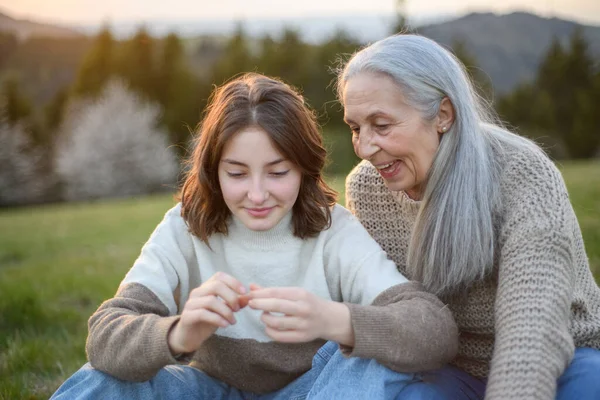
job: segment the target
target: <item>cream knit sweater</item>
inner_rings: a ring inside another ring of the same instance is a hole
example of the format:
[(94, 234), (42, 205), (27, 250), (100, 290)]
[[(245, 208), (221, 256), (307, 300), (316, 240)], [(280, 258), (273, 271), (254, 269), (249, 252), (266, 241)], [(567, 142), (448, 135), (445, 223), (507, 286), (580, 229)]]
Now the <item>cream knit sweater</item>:
[[(557, 380), (571, 360), (575, 347), (600, 347), (600, 291), (590, 271), (579, 226), (560, 172), (542, 152), (530, 149), (520, 149), (507, 152), (499, 161), (501, 168), (500, 188), (502, 205), (495, 221), (497, 251), (493, 273), (483, 281), (473, 284), (466, 293), (441, 299), (450, 304), (461, 333), (459, 354), (453, 363), (476, 377), (488, 378), (486, 399), (555, 399)], [(372, 236), (396, 263), (402, 273), (410, 279), (406, 266), (408, 246), (420, 204), (401, 193), (390, 192), (373, 166), (364, 160), (349, 175), (346, 182), (347, 207), (355, 214)], [(469, 252), (469, 243), (464, 243), (464, 250)]]

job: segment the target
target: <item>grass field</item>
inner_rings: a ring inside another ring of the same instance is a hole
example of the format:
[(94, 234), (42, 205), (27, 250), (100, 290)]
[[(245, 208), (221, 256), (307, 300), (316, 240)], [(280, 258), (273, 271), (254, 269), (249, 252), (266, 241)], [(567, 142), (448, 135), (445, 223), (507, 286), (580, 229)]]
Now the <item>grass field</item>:
[[(87, 330), (86, 321), (101, 301), (113, 295), (120, 281), (138, 254), (142, 245), (165, 212), (174, 202), (171, 196), (163, 195), (136, 199), (116, 200), (82, 204), (66, 204), (6, 210), (0, 211), (0, 399), (47, 399), (61, 383), (85, 362), (84, 344)], [(561, 166), (581, 225), (592, 267), (600, 277), (600, 162), (590, 163), (566, 163)], [(339, 191), (343, 193), (343, 176), (330, 180)]]

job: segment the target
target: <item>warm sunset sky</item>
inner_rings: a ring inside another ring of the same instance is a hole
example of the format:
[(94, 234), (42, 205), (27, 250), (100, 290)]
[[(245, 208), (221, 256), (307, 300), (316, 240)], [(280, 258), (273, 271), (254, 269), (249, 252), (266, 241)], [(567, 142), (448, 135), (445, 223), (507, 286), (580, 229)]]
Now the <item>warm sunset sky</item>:
[[(12, 17), (71, 23), (95, 23), (108, 20), (117, 21), (139, 21), (155, 19), (196, 19), (209, 17), (242, 19), (342, 14), (373, 13), (391, 13), (394, 9), (395, 0), (201, 0), (0, 0), (0, 10), (9, 13)], [(503, 13), (518, 10), (534, 12), (544, 16), (555, 16), (600, 25), (600, 0), (453, 0), (410, 0), (405, 2), (408, 15), (446, 14), (450, 13), (459, 14), (471, 11), (494, 11)]]

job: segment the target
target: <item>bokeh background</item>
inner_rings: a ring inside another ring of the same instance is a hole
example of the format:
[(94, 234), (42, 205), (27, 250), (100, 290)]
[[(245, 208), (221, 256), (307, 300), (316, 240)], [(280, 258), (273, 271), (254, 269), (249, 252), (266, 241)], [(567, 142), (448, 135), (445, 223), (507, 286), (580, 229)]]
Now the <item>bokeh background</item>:
[(344, 177), (357, 162), (334, 90), (335, 68), (354, 51), (371, 42), (404, 30), (428, 36), (450, 49), (463, 61), (482, 95), (491, 103), (502, 120), (518, 132), (539, 142), (562, 170), (583, 234), (593, 273), (600, 279), (600, 3), (594, 0), (505, 1), (501, 4), (487, 0), (430, 1), (346, 0), (292, 2), (259, 0), (188, 1), (88, 0), (0, 0), (0, 399), (45, 399), (85, 361), (86, 320), (102, 301), (112, 295), (155, 226), (173, 204), (188, 146), (213, 88), (239, 73), (253, 71), (279, 77), (299, 89), (319, 118), (330, 155), (326, 178), (338, 191), (343, 205)]

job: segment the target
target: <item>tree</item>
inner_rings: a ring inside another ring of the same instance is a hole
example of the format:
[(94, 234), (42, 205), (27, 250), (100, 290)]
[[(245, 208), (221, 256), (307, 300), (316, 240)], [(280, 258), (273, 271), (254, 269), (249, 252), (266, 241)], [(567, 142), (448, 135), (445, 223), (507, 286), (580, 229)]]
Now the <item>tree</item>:
[(18, 46), (18, 42), (17, 37), (13, 34), (9, 32), (0, 31), (0, 68), (4, 67), (4, 66), (7, 61), (13, 54), (17, 50)]
[(167, 146), (166, 133), (158, 129), (159, 107), (142, 100), (121, 83), (112, 81), (97, 99), (85, 101), (77, 106), (73, 105), (64, 125), (65, 130), (56, 150), (56, 167), (65, 189), (64, 197), (68, 200), (78, 200), (144, 194), (172, 188), (177, 172), (177, 163), (172, 149)]
[(214, 64), (212, 71), (212, 84), (220, 85), (234, 76), (242, 73), (255, 71), (256, 67), (256, 61), (250, 50), (248, 40), (241, 24), (239, 24), (235, 32), (227, 42), (222, 57)]
[(108, 81), (115, 72), (115, 53), (116, 43), (108, 27), (105, 26), (102, 30), (96, 37), (92, 47), (83, 60), (72, 90), (76, 95), (91, 96), (98, 95)]
[(200, 114), (199, 82), (190, 72), (186, 63), (184, 48), (178, 36), (172, 33), (164, 39), (162, 51), (157, 68), (156, 88), (158, 100), (164, 111), (162, 121), (169, 131), (172, 143), (177, 145), (180, 154), (184, 152), (180, 145), (185, 145), (190, 135), (189, 127), (195, 125), (198, 121)]
[(533, 85), (522, 85), (512, 94), (505, 97), (499, 102), (499, 112), (513, 124), (517, 124), (528, 132), (530, 136), (552, 137), (554, 142), (562, 147), (567, 156), (574, 158), (591, 158), (597, 153), (600, 146), (600, 138), (596, 132), (599, 121), (597, 113), (598, 95), (598, 85), (595, 81), (595, 76), (600, 72), (594, 67), (594, 63), (589, 53), (588, 46), (580, 29), (575, 29), (571, 37), (569, 49), (564, 49), (558, 39), (554, 39), (539, 67), (537, 78)]
[(591, 108), (597, 108), (598, 104), (590, 103), (593, 99), (593, 61), (589, 53), (588, 45), (583, 36), (581, 29), (576, 29), (571, 37), (570, 44), (570, 52), (565, 64), (565, 74), (562, 79), (565, 86), (560, 98), (555, 98), (558, 105), (556, 112), (562, 117), (556, 118), (559, 133), (563, 138), (566, 147), (571, 155), (578, 158), (588, 158), (593, 156), (596, 152), (598, 140), (597, 126), (587, 125), (590, 120), (588, 116), (593, 112)]
[(468, 50), (465, 41), (461, 40), (455, 40), (451, 46), (454, 54), (461, 62), (464, 66), (473, 83), (478, 94), (490, 102), (493, 97), (493, 86), (490, 77), (479, 67), (475, 58)]
[(19, 79), (16, 75), (12, 75), (4, 80), (2, 88), (2, 104), (3, 104), (6, 121), (9, 125), (15, 125), (20, 122), (23, 121), (32, 115), (32, 106), (30, 101), (22, 92)]
[(40, 201), (45, 188), (44, 180), (40, 178), (38, 169), (41, 155), (38, 149), (31, 145), (31, 141), (22, 123), (12, 123), (8, 121), (6, 109), (2, 104), (0, 106), (0, 206), (12, 206), (32, 203)]
[(132, 90), (144, 95), (152, 100), (157, 99), (157, 94), (158, 90), (156, 80), (157, 76), (156, 71), (156, 55), (155, 42), (144, 27), (140, 27), (134, 36), (129, 40), (124, 43), (119, 53), (118, 64), (119, 75), (128, 83)]

